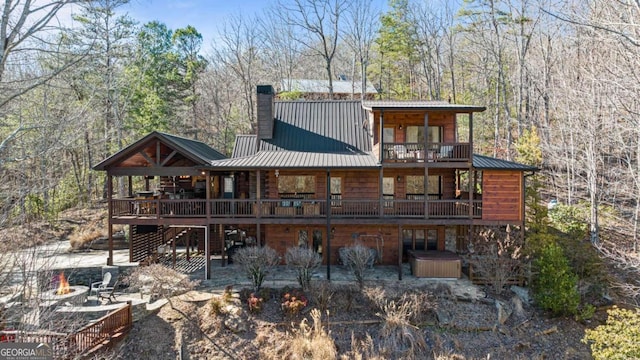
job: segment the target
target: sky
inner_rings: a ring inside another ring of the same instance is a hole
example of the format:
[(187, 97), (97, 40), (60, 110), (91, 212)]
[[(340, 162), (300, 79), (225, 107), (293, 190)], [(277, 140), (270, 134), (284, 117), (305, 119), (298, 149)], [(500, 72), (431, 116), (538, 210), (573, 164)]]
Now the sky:
[(168, 28), (174, 30), (191, 25), (197, 29), (203, 36), (203, 47), (210, 45), (223, 21), (230, 16), (239, 14), (250, 15), (259, 13), (275, 3), (275, 0), (132, 0), (129, 4), (123, 6), (122, 11), (127, 13), (141, 24), (156, 20), (166, 24)]
[[(210, 46), (223, 22), (231, 16), (240, 14), (244, 16), (259, 15), (267, 9), (277, 4), (277, 0), (131, 0), (129, 4), (122, 6), (122, 13), (126, 13), (141, 24), (156, 20), (166, 24), (168, 28), (174, 30), (191, 25), (197, 29), (203, 36), (203, 50), (207, 50)], [(372, 0), (373, 5), (382, 9), (386, 8), (387, 0)], [(291, 0), (280, 0), (286, 2)]]

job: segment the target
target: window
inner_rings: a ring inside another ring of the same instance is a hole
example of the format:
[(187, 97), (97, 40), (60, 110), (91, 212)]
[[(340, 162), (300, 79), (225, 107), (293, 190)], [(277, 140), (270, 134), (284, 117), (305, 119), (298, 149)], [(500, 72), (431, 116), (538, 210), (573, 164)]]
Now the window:
[(322, 231), (320, 230), (313, 230), (313, 251), (319, 254), (322, 254)]
[(303, 248), (307, 248), (308, 246), (308, 231), (306, 230), (299, 230), (298, 235), (298, 246)]
[(390, 201), (385, 201), (384, 204), (385, 207), (393, 207), (394, 191), (395, 186), (394, 179), (393, 177), (384, 177), (383, 180), (383, 198), (386, 200), (392, 200)]
[[(425, 196), (424, 189), (424, 176), (418, 175), (408, 175), (406, 178), (406, 196), (408, 200), (424, 200)], [(428, 176), (428, 187), (427, 185), (428, 197), (431, 200), (437, 200), (442, 198), (442, 181), (441, 176), (433, 175)]]
[(438, 126), (429, 126), (428, 131), (428, 139), (427, 139), (429, 143), (438, 143), (442, 142), (443, 134), (442, 135), (443, 132), (442, 127)]
[(292, 198), (297, 199), (312, 198), (315, 193), (316, 184), (315, 181), (315, 176), (306, 175), (294, 176), (288, 176), (280, 175), (278, 179), (278, 191), (281, 198)]
[(406, 141), (408, 143), (424, 143), (424, 127), (422, 126), (407, 126)]
[(337, 207), (342, 206), (342, 184), (341, 177), (331, 177), (330, 182), (331, 202), (331, 206), (333, 207)]
[(431, 250), (426, 247), (425, 238), (425, 230), (421, 229), (403, 229), (402, 234), (403, 232), (403, 248), (405, 253), (409, 250), (416, 250), (420, 251), (427, 250)]
[(395, 142), (395, 128), (393, 127), (385, 127), (383, 130), (383, 142), (386, 144)]
[(409, 200), (424, 200), (424, 176), (408, 175), (406, 178), (406, 198)]
[(437, 199), (441, 199), (442, 197), (442, 177), (437, 175), (430, 175), (428, 178), (427, 190), (429, 199), (435, 200)]
[[(427, 232), (427, 237), (426, 250), (438, 250), (438, 230), (436, 229), (428, 229)], [(423, 240), (424, 242), (424, 238), (423, 236)]]

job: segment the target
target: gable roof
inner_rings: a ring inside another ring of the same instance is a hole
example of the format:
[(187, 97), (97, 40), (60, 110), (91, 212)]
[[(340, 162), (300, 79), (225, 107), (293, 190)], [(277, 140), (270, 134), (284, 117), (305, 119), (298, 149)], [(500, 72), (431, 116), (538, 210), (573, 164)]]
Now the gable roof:
[(536, 167), (532, 166), (510, 161), (499, 159), (477, 154), (473, 154), (473, 167), (477, 169), (491, 170), (508, 170), (531, 171), (535, 171), (540, 170)]
[(212, 161), (227, 158), (225, 156), (208, 145), (200, 141), (160, 132), (154, 131), (144, 137), (122, 149), (93, 167), (94, 170), (104, 170), (133, 156), (156, 140), (158, 140), (191, 161), (196, 165), (207, 165)]
[(211, 166), (218, 168), (242, 167), (247, 168), (298, 168), (302, 167), (313, 168), (380, 167), (378, 161), (371, 153), (371, 137), (365, 127), (367, 116), (359, 101), (341, 101), (325, 100), (323, 101), (275, 101), (274, 106), (274, 130), (272, 139), (261, 139), (258, 148), (256, 135), (241, 135), (236, 138), (232, 159), (212, 162)]

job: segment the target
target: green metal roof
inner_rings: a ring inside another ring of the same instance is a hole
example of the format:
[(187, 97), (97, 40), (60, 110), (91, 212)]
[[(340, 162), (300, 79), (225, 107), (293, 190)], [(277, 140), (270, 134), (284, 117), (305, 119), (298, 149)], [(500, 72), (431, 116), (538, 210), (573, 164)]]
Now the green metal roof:
[(481, 112), (486, 110), (486, 107), (481, 106), (454, 104), (443, 101), (417, 101), (413, 100), (409, 101), (381, 100), (367, 100), (362, 102), (363, 108), (369, 110), (416, 110), (439, 111), (452, 111), (461, 113), (474, 112)]
[(511, 170), (528, 171), (537, 171), (539, 168), (532, 166), (510, 161), (494, 158), (482, 155), (474, 154), (473, 157), (473, 167), (477, 169)]

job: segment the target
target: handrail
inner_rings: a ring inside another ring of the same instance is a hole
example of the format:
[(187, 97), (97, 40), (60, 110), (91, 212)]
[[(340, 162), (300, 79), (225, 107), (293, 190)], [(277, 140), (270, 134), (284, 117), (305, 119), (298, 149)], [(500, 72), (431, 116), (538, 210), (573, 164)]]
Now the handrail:
[[(398, 217), (421, 218), (469, 218), (469, 199), (434, 199), (430, 196), (427, 200), (421, 199), (384, 199), (381, 203), (380, 199), (349, 199), (331, 200), (331, 216), (335, 218), (383, 218)], [(263, 218), (326, 218), (326, 200), (304, 199), (209, 199), (210, 217), (215, 218), (254, 218), (259, 216)], [(159, 203), (160, 214), (132, 214), (128, 212), (114, 211), (114, 217), (126, 215), (130, 216), (191, 217), (197, 218), (206, 216), (206, 200), (198, 199), (167, 200), (162, 198)], [(482, 200), (473, 200), (473, 218), (482, 218)], [(122, 201), (142, 201), (140, 200), (112, 200), (114, 207), (122, 208)]]

